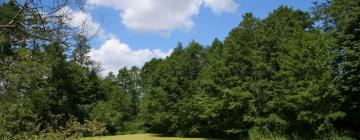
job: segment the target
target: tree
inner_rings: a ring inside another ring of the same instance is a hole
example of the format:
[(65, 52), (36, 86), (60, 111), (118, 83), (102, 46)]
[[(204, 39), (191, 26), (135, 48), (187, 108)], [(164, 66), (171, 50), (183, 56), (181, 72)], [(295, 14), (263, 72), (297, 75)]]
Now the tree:
[(327, 9), (325, 15), (328, 15), (330, 21), (334, 27), (334, 32), (333, 37), (335, 38), (337, 47), (340, 52), (338, 64), (338, 75), (339, 81), (338, 85), (342, 95), (343, 99), (342, 109), (346, 114), (345, 118), (337, 123), (337, 126), (343, 129), (349, 129), (350, 131), (354, 131), (354, 133), (359, 133), (360, 129), (356, 126), (360, 126), (360, 121), (355, 118), (360, 118), (360, 102), (359, 104), (360, 97), (359, 92), (360, 94), (360, 62), (359, 64), (360, 56), (360, 38), (359, 31), (360, 27), (359, 23), (360, 13), (359, 9), (360, 5), (358, 1), (354, 0), (348, 0), (342, 1), (338, 0), (334, 0), (327, 4)]
[[(146, 123), (145, 125), (150, 127), (154, 131), (170, 134), (185, 135), (189, 135), (188, 132), (190, 128), (188, 128), (188, 122), (182, 120), (184, 115), (180, 109), (182, 104), (188, 100), (191, 96), (195, 86), (195, 81), (203, 66), (204, 62), (203, 56), (204, 54), (204, 50), (201, 45), (193, 41), (189, 45), (187, 48), (183, 48), (180, 42), (178, 45), (167, 59), (163, 61), (154, 59), (145, 65), (142, 70), (144, 73), (141, 78), (148, 83), (145, 87), (145, 92), (141, 106), (141, 114)], [(152, 108), (159, 110), (151, 113)], [(164, 126), (170, 126), (165, 130)]]
[[(7, 30), (0, 28), (0, 48), (0, 59), (2, 59), (6, 56), (8, 56), (12, 54), (12, 46), (15, 45), (13, 41), (11, 40), (22, 40), (24, 34), (19, 33), (19, 31), (15, 29)], [(12, 16), (13, 18), (19, 10), (20, 9), (16, 6), (14, 1), (12, 1), (8, 3), (2, 3), (0, 6), (0, 12), (2, 13), (0, 16), (0, 24), (5, 24), (12, 20)], [(19, 20), (20, 23), (23, 17), (20, 17), (16, 20)]]
[(128, 68), (124, 67), (123, 68), (119, 70), (118, 74), (116, 80), (117, 78), (117, 82), (119, 86), (123, 91), (128, 92), (130, 91), (131, 87), (132, 87), (134, 82), (132, 77), (131, 76), (131, 75), (127, 69)]
[(82, 35), (78, 35), (76, 39), (77, 43), (74, 50), (72, 52), (72, 56), (71, 56), (73, 60), (81, 66), (88, 66), (92, 64), (92, 61), (90, 60), (90, 56), (88, 56), (88, 52), (89, 53), (91, 48), (89, 44), (88, 43), (89, 41), (86, 36)]

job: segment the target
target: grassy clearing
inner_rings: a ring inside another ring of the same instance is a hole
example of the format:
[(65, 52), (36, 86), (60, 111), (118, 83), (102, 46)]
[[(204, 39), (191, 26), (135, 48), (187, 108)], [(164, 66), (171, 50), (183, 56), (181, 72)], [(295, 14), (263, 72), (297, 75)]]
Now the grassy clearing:
[(146, 134), (139, 134), (123, 135), (111, 136), (95, 137), (83, 138), (80, 140), (206, 140), (208, 139), (202, 138), (185, 138), (171, 137), (167, 137), (155, 134), (150, 134), (144, 133)]
[[(201, 138), (185, 138), (173, 137), (161, 136), (163, 135), (145, 133), (143, 134), (138, 134), (120, 135), (112, 136), (92, 137), (82, 138), (79, 140), (209, 140), (211, 139)], [(262, 134), (256, 131), (252, 130), (251, 132), (250, 130), (249, 140), (291, 140), (289, 139), (296, 140), (303, 140), (305, 139), (298, 136), (294, 136), (291, 138), (284, 136), (269, 134), (268, 135)], [(354, 139), (349, 137), (338, 135), (334, 135), (328, 138), (319, 138), (315, 140), (356, 140)]]

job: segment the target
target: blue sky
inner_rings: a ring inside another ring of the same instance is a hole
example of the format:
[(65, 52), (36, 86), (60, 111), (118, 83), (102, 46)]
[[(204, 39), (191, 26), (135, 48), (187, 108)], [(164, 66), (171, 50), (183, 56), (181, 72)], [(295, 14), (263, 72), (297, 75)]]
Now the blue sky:
[(111, 71), (116, 72), (121, 67), (135, 65), (139, 66), (153, 57), (164, 57), (168, 55), (178, 42), (182, 42), (186, 46), (192, 39), (204, 45), (210, 45), (214, 38), (223, 40), (231, 29), (237, 26), (242, 20), (243, 13), (251, 12), (257, 17), (264, 18), (272, 11), (281, 5), (291, 6), (295, 9), (309, 10), (315, 0), (88, 0), (89, 8), (85, 11), (73, 11), (82, 14), (74, 14), (75, 19), (85, 19), (80, 17), (88, 16), (87, 20), (91, 23), (89, 30), (94, 30), (95, 26), (99, 28), (100, 32), (97, 37), (91, 40), (91, 45), (93, 49), (90, 55), (93, 59), (101, 63), (104, 69), (103, 74)]
[[(231, 29), (237, 26), (241, 22), (243, 13), (252, 12), (256, 17), (265, 18), (268, 14), (270, 12), (281, 5), (287, 5), (297, 9), (307, 10), (311, 7), (314, 0), (238, 0), (236, 1), (239, 5), (237, 13), (224, 13), (220, 15), (217, 15), (211, 12), (209, 8), (201, 7), (199, 14), (194, 16), (193, 18), (195, 25), (188, 31), (178, 30), (171, 32), (171, 36), (165, 36), (158, 33), (138, 32), (127, 29), (120, 21), (121, 21), (119, 14), (116, 10), (110, 8), (102, 7), (96, 8), (90, 11), (91, 14), (95, 16), (96, 21), (102, 24), (102, 26), (107, 32), (111, 32), (120, 38), (130, 46), (135, 49), (148, 48), (160, 48), (165, 50), (173, 48), (176, 46), (177, 42), (182, 42), (186, 44), (193, 39), (202, 44), (210, 44), (212, 40), (216, 37), (223, 40)], [(99, 44), (93, 44), (93, 47), (99, 47)]]

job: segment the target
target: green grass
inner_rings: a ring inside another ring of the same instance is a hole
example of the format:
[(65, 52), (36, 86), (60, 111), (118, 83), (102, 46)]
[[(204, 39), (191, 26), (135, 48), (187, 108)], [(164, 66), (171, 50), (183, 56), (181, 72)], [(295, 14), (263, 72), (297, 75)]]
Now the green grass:
[[(189, 138), (169, 137), (156, 134), (145, 133), (143, 134), (137, 134), (121, 135), (111, 136), (91, 137), (82, 138), (79, 140), (209, 140), (211, 139), (201, 138)], [(296, 136), (292, 138), (288, 138), (285, 136), (283, 136), (272, 134), (265, 135), (253, 130), (251, 130), (250, 133), (249, 140), (287, 140), (291, 139), (298, 140), (302, 140), (303, 138)], [(319, 139), (317, 140), (356, 140), (354, 139), (349, 137), (338, 135), (334, 135), (329, 138)]]
[(83, 138), (80, 140), (208, 140), (204, 138), (185, 138), (171, 137), (167, 137), (155, 134), (150, 134), (146, 133), (144, 134), (137, 134), (123, 135), (111, 136), (93, 137), (89, 137)]

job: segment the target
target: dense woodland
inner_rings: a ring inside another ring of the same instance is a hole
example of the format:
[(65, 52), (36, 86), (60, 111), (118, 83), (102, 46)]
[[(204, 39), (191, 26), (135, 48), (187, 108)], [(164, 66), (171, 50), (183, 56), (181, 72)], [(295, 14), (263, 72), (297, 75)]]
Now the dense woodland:
[(360, 138), (360, 0), (334, 0), (316, 4), (308, 11), (302, 11), (283, 6), (276, 9), (263, 19), (256, 18), (250, 13), (245, 14), (239, 25), (230, 31), (228, 36), (222, 41), (216, 38), (211, 45), (205, 46), (193, 41), (186, 46), (179, 43), (170, 56), (163, 59), (153, 59), (141, 67), (122, 68), (116, 74), (110, 73), (106, 76), (100, 76), (101, 66), (90, 59), (87, 54), (90, 50), (89, 38), (69, 27), (60, 19), (64, 16), (56, 15), (49, 20), (39, 14), (37, 1), (27, 1), (24, 6), (13, 0), (0, 5), (0, 139), (67, 139), (88, 136), (149, 132), (186, 137), (205, 137), (214, 138), (245, 139), (260, 135), (269, 138), (276, 135), (290, 139), (302, 139), (336, 137)]

